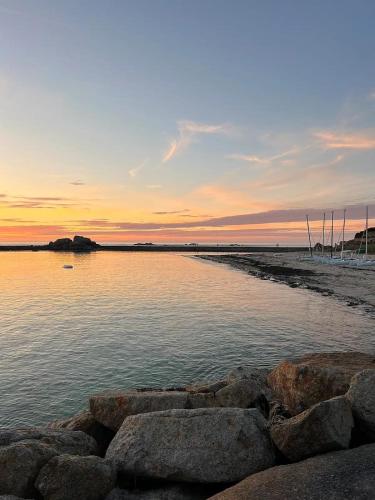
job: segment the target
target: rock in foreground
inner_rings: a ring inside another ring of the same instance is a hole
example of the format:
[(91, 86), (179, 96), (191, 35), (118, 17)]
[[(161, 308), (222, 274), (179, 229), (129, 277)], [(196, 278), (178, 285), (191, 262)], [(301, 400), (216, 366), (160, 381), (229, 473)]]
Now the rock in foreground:
[(181, 391), (133, 391), (119, 392), (107, 391), (102, 394), (96, 395), (90, 398), (90, 411), (96, 420), (112, 430), (117, 431), (121, 426), (125, 418), (129, 416), (144, 413), (162, 411), (172, 409), (183, 409), (187, 406), (188, 393)]
[(274, 450), (268, 434), (265, 420), (257, 409), (217, 408), (182, 410), (174, 410), (131, 416), (126, 419), (108, 449), (106, 457), (114, 462), (119, 471), (133, 475), (181, 481), (207, 483), (238, 481), (250, 474), (272, 466), (274, 462)]
[(24, 429), (0, 429), (0, 494), (11, 494), (23, 497), (28, 496), (33, 497), (35, 492), (34, 482), (41, 468), (52, 458), (57, 455), (66, 453), (83, 456), (97, 454), (97, 446), (95, 440), (83, 432), (66, 430), (56, 430), (40, 428), (26, 428)]
[(111, 491), (105, 500), (206, 500), (210, 496), (203, 492), (201, 488), (195, 486), (197, 485), (169, 485), (143, 490), (126, 490), (117, 488)]
[(340, 396), (317, 404), (304, 412), (294, 417), (282, 421), (271, 427), (271, 436), (273, 441), (282, 454), (291, 461), (299, 461), (311, 456), (331, 451), (348, 448), (350, 443), (352, 427), (354, 426), (350, 405), (345, 396)]
[(314, 457), (298, 463), (275, 467), (253, 475), (234, 486), (212, 497), (211, 500), (373, 500), (375, 488), (375, 445), (366, 445), (354, 449), (336, 452)]
[(346, 393), (349, 388), (351, 378), (357, 373), (369, 368), (375, 368), (375, 357), (370, 355), (358, 352), (343, 352), (339, 353), (322, 353), (310, 354), (280, 363), (268, 376), (267, 380), (276, 397), (288, 406), (290, 412), (295, 415), (317, 403)]
[(35, 492), (34, 483), (39, 471), (50, 459), (56, 455), (56, 450), (38, 441), (29, 440), (27, 441), (21, 441), (5, 446), (0, 447), (0, 494), (11, 494), (23, 497), (29, 496), (33, 497)]
[(375, 441), (375, 370), (366, 370), (355, 375), (352, 380), (349, 390), (346, 395), (351, 404), (354, 417), (359, 429), (368, 439), (368, 440)]
[(84, 411), (66, 419), (58, 420), (51, 422), (47, 427), (51, 429), (65, 429), (73, 431), (81, 431), (94, 438), (98, 445), (98, 452), (100, 456), (104, 456), (110, 442), (114, 436), (114, 432), (97, 422), (90, 411)]
[(83, 432), (68, 430), (57, 430), (45, 428), (24, 428), (22, 429), (0, 429), (0, 446), (7, 445), (21, 441), (33, 440), (52, 447), (58, 454), (87, 455), (96, 455), (98, 451), (96, 441), (91, 437)]
[(44, 500), (101, 500), (111, 491), (115, 484), (116, 475), (110, 464), (106, 463), (103, 459), (95, 456), (80, 457), (67, 455), (62, 455), (53, 458), (43, 467), (38, 476), (35, 485), (38, 490), (42, 495)]

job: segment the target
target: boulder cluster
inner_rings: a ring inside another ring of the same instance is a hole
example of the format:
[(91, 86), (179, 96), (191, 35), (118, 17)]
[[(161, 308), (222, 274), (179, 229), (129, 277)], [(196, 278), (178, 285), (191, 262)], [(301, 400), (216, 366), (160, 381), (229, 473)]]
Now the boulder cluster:
[(90, 398), (89, 409), (68, 419), (52, 422), (44, 428), (0, 429), (0, 499), (89, 500), (214, 500), (316, 500), (320, 499), (369, 500), (374, 498), (375, 486), (375, 357), (357, 352), (312, 354), (282, 362), (272, 370), (242, 367), (232, 370), (223, 380), (194, 384), (178, 389), (138, 389), (98, 394)]

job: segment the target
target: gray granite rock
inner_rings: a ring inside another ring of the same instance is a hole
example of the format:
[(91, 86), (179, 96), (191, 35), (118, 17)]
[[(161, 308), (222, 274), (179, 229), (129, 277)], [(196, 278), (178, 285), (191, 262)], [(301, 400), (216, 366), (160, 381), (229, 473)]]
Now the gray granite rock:
[(214, 393), (206, 392), (208, 393), (193, 393), (189, 394), (186, 402), (185, 409), (190, 409), (207, 408), (216, 407), (220, 406), (216, 398)]
[(353, 377), (350, 387), (346, 395), (351, 405), (356, 424), (360, 430), (369, 441), (375, 441), (375, 370), (364, 370)]
[(98, 450), (96, 441), (90, 436), (82, 432), (63, 429), (59, 430), (43, 428), (32, 428), (10, 429), (0, 428), (0, 446), (8, 445), (20, 441), (34, 440), (52, 447), (60, 454), (65, 453), (75, 455), (92, 455), (97, 454)]
[(42, 495), (44, 500), (101, 500), (114, 488), (116, 479), (116, 474), (111, 464), (99, 457), (95, 456), (82, 456), (61, 455), (53, 458), (41, 469), (35, 483), (36, 488)]
[(301, 462), (275, 467), (253, 475), (224, 491), (212, 497), (211, 500), (373, 500), (375, 488), (375, 445), (367, 445), (352, 449), (329, 453), (310, 458)]
[(126, 419), (107, 450), (106, 457), (114, 462), (119, 471), (133, 475), (167, 479), (174, 481), (181, 481), (206, 483), (238, 481), (250, 474), (272, 466), (275, 460), (273, 447), (268, 432), (265, 420), (257, 409), (219, 408), (209, 408), (190, 410), (172, 410), (131, 416)]
[(248, 366), (239, 366), (230, 371), (227, 375), (226, 380), (229, 385), (240, 380), (246, 379), (254, 382), (261, 386), (267, 384), (267, 377), (270, 371), (269, 369), (261, 368), (256, 368)]
[(234, 382), (221, 389), (214, 395), (217, 402), (217, 406), (226, 407), (247, 408), (256, 407), (265, 413), (268, 413), (268, 405), (264, 390), (261, 386), (251, 380), (245, 378)]
[(17, 496), (24, 497), (28, 496), (32, 497), (35, 493), (34, 482), (41, 468), (53, 457), (57, 454), (56, 450), (46, 444), (32, 440), (20, 441), (4, 446), (0, 446), (0, 494), (11, 494)]
[(188, 393), (181, 391), (134, 391), (115, 392), (109, 391), (90, 397), (90, 411), (96, 420), (112, 430), (117, 431), (121, 426), (125, 418), (131, 415), (173, 409), (180, 409), (185, 408), (187, 403)]
[(186, 387), (186, 391), (190, 392), (191, 393), (215, 393), (219, 390), (226, 386), (229, 383), (225, 380), (219, 380), (217, 381), (211, 381), (195, 383), (190, 385)]
[(292, 461), (299, 461), (311, 456), (337, 450), (348, 448), (350, 443), (352, 429), (354, 425), (350, 405), (344, 396), (340, 396), (317, 404), (300, 414), (291, 418), (281, 421), (271, 427), (271, 436), (276, 446), (286, 458)]
[(116, 488), (112, 490), (105, 500), (204, 500), (207, 498), (207, 494), (199, 490), (196, 486), (184, 485), (169, 485), (167, 486), (162, 486), (158, 488), (153, 488), (146, 490), (128, 490)]
[(65, 429), (75, 431), (81, 431), (94, 438), (98, 445), (98, 449), (99, 455), (104, 456), (110, 442), (114, 436), (114, 432), (95, 420), (94, 416), (92, 415), (90, 411), (84, 411), (69, 418), (58, 420), (51, 422), (47, 425), (47, 428), (54, 429)]

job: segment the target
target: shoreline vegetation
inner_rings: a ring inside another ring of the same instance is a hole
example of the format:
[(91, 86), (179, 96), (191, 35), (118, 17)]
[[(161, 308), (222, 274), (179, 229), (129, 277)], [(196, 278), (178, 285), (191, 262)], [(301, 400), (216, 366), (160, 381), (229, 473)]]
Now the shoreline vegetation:
[(323, 498), (371, 500), (375, 486), (375, 356), (358, 352), (336, 352), (332, 353), (312, 353), (296, 358), (284, 360), (271, 370), (253, 368), (245, 366), (234, 368), (221, 380), (198, 382), (180, 388), (107, 391), (90, 397), (87, 409), (69, 418), (55, 421), (42, 428), (0, 428), (0, 499), (26, 498), (40, 500), (215, 500), (319, 500)]

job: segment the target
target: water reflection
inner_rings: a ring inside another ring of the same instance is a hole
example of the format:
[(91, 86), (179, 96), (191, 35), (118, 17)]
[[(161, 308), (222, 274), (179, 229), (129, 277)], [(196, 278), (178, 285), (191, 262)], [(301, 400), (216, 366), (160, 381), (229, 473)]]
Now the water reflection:
[[(41, 423), (78, 410), (85, 404), (88, 395), (106, 388), (178, 385), (198, 379), (221, 376), (231, 367), (241, 364), (272, 366), (283, 357), (313, 350), (373, 350), (375, 343), (372, 334), (373, 320), (340, 304), (307, 291), (291, 289), (282, 285), (259, 280), (221, 265), (175, 254), (119, 253), (115, 252), (84, 255), (41, 253), (3, 253), (0, 260), (1, 316), (0, 346), (0, 425)], [(73, 264), (74, 270), (63, 269), (63, 264)]]

